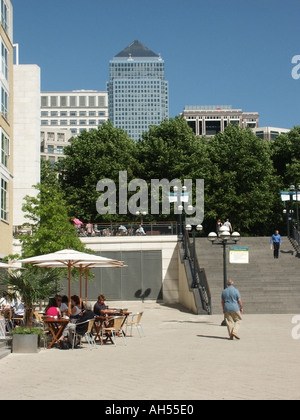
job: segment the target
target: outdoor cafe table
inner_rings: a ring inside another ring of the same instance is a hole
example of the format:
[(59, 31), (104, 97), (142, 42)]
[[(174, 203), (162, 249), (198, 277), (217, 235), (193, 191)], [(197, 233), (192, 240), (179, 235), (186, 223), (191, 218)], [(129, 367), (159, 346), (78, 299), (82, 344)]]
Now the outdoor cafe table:
[(44, 324), (48, 327), (53, 339), (46, 349), (48, 349), (52, 348), (54, 344), (58, 341), (67, 325), (70, 321), (69, 319), (61, 318), (56, 318), (45, 317), (43, 320)]
[[(116, 316), (125, 316), (124, 321), (123, 319), (122, 328), (125, 323), (127, 318), (131, 313), (132, 312), (126, 311), (121, 311), (113, 310), (109, 313), (107, 313), (107, 316), (95, 316), (94, 329), (96, 334), (95, 335), (95, 340), (96, 342), (98, 338), (100, 344), (103, 344), (103, 341), (101, 337), (101, 333), (102, 325), (104, 321), (108, 321), (108, 322)], [(125, 332), (123, 330), (123, 332), (125, 336)]]

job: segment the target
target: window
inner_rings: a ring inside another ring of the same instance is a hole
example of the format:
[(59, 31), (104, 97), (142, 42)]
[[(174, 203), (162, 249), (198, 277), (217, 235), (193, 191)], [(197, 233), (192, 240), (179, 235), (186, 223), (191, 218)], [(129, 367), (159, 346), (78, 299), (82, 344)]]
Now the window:
[(79, 106), (82, 107), (86, 106), (86, 96), (80, 96), (79, 99)]
[(8, 182), (3, 179), (1, 179), (1, 219), (2, 219), (6, 221), (8, 220)]
[(63, 154), (63, 149), (65, 149), (61, 146), (57, 146), (57, 150), (56, 148), (57, 154)]
[(8, 31), (8, 8), (6, 3), (5, 0), (1, 0), (1, 23), (6, 32)]
[(56, 96), (50, 96), (50, 106), (52, 107), (57, 106), (58, 102), (58, 97)]
[(89, 99), (89, 106), (91, 107), (95, 107), (96, 103), (96, 97), (94, 96), (90, 96), (88, 97)]
[(76, 96), (70, 96), (70, 107), (72, 107), (76, 106)]
[(42, 107), (46, 107), (48, 104), (48, 97), (46, 96), (42, 96), (41, 99), (41, 105)]
[(67, 96), (61, 96), (60, 99), (60, 106), (63, 107), (67, 106)]
[(54, 146), (52, 145), (48, 145), (47, 148), (47, 152), (50, 153), (54, 153)]
[(9, 142), (9, 138), (2, 132), (1, 137), (1, 164), (2, 164), (6, 167), (8, 167), (8, 159), (10, 151), (9, 150), (9, 146), (10, 146)]
[(58, 120), (51, 120), (50, 123), (52, 125), (58, 125)]
[(8, 51), (4, 43), (2, 41), (1, 43), (1, 72), (4, 76), (7, 81), (8, 79)]
[(1, 87), (1, 112), (4, 118), (8, 119), (8, 94), (6, 90), (6, 89), (3, 88), (5, 87)]

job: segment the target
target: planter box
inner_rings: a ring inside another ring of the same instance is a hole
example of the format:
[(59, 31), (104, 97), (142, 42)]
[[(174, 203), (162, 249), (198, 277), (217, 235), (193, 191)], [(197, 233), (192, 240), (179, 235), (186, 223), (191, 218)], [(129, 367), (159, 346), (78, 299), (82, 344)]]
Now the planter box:
[(39, 351), (38, 340), (39, 336), (36, 334), (15, 334), (13, 335), (12, 346), (12, 352), (15, 353), (38, 353)]

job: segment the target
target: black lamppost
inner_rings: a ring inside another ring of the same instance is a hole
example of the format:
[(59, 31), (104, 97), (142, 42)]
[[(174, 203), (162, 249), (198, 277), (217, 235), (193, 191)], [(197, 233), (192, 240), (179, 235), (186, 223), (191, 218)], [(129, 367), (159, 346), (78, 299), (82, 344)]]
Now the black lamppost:
[(293, 203), (293, 197), (295, 193), (296, 199), (296, 216), (297, 230), (299, 230), (299, 212), (298, 197), (298, 193), (300, 189), (300, 185), (297, 185), (296, 189), (294, 185), (290, 185), (291, 197), (291, 203)]
[(136, 211), (136, 216), (142, 215), (141, 216), (140, 224), (143, 225), (143, 217), (147, 215), (147, 212), (146, 211), (140, 212), (141, 211)]
[[(211, 241), (212, 245), (219, 245), (223, 246), (223, 289), (227, 288), (227, 253), (226, 251), (227, 245), (232, 244), (236, 244), (239, 240), (241, 235), (237, 232), (230, 233), (229, 227), (224, 225), (220, 227), (220, 229), (218, 234), (214, 232), (210, 232), (207, 239)], [(222, 326), (226, 326), (226, 322), (224, 318), (221, 324)], [(218, 242), (214, 241), (218, 240)]]
[(290, 235), (289, 226), (289, 222), (288, 211), (286, 208), (283, 210), (283, 214), (286, 216), (287, 230), (287, 237), (291, 236)]
[(192, 231), (193, 243), (193, 250), (192, 254), (193, 264), (193, 274), (192, 272), (193, 279), (193, 283), (192, 287), (195, 287), (196, 285), (196, 255), (195, 238), (196, 232), (202, 231), (203, 227), (201, 224), (195, 225), (193, 225), (187, 224), (185, 228), (187, 232), (188, 232)]
[(179, 212), (179, 235), (182, 236), (182, 213), (183, 207), (181, 203), (185, 200), (184, 199), (183, 195), (187, 188), (186, 186), (182, 186), (181, 190), (179, 190), (178, 186), (175, 185), (173, 188), (174, 194), (176, 196), (177, 208)]

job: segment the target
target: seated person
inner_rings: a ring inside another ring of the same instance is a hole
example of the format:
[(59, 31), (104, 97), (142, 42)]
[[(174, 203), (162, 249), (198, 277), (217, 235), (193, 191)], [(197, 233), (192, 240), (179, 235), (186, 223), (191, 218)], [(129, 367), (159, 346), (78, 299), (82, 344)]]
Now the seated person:
[(70, 319), (75, 320), (79, 317), (79, 315), (82, 311), (80, 299), (78, 295), (75, 295), (71, 296), (71, 308)]
[(21, 299), (17, 299), (17, 302), (13, 309), (14, 309), (13, 319), (14, 323), (18, 325), (20, 324), (20, 320), (24, 318), (25, 310), (24, 300), (22, 297)]
[(68, 296), (64, 295), (64, 296), (57, 295), (56, 297), (59, 309), (60, 309), (62, 316), (69, 316), (69, 303)]
[(87, 330), (88, 326), (88, 322), (84, 322), (89, 320), (94, 319), (95, 315), (93, 311), (92, 310), (92, 304), (88, 302), (85, 305), (83, 310), (79, 315), (75, 323), (70, 322), (66, 327), (63, 332), (63, 334), (60, 338), (59, 341), (66, 340), (67, 342), (67, 339), (72, 346), (73, 340), (73, 334), (76, 328), (76, 332), (81, 335), (84, 335)]
[(124, 225), (120, 225), (119, 227), (119, 231), (120, 235), (127, 235), (128, 231), (127, 233), (127, 229)]
[(94, 312), (96, 316), (102, 316), (104, 317), (108, 315), (109, 314), (113, 314), (115, 309), (114, 308), (110, 308), (109, 310), (108, 306), (105, 303), (106, 299), (105, 295), (101, 294), (98, 297), (98, 299), (94, 306)]
[(49, 301), (48, 305), (46, 306), (45, 311), (46, 316), (52, 317), (56, 317), (60, 318), (61, 316), (61, 312), (59, 308), (58, 307), (56, 298), (50, 298)]
[(140, 224), (138, 228), (137, 230), (136, 228), (136, 234), (137, 236), (146, 235), (146, 234), (141, 224)]
[(0, 300), (0, 309), (3, 311), (11, 310), (14, 305), (14, 300), (9, 298), (9, 294), (8, 293), (4, 293), (2, 298)]

